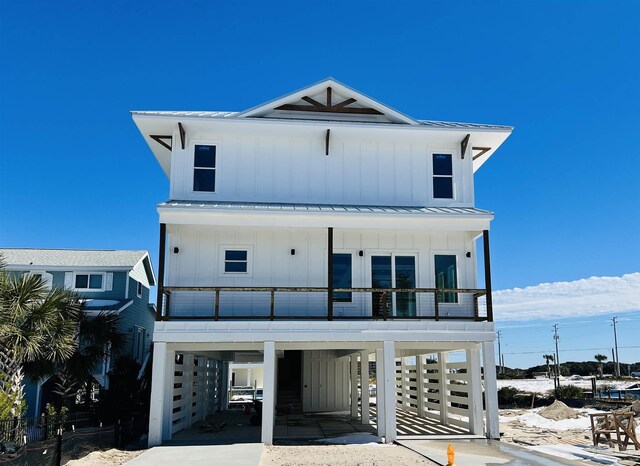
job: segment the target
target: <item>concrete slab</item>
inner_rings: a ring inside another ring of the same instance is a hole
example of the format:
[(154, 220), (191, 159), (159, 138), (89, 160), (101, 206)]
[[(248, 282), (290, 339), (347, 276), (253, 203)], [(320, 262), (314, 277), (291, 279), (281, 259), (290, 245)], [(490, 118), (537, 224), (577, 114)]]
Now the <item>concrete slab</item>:
[(264, 449), (263, 443), (244, 443), (242, 444), (216, 445), (203, 445), (181, 446), (176, 445), (155, 447), (148, 450), (129, 462), (124, 464), (128, 466), (164, 466), (187, 465), (200, 465), (213, 464), (221, 466), (258, 466)]
[(489, 466), (501, 465), (514, 466), (579, 466), (593, 464), (580, 461), (569, 460), (533, 451), (507, 443), (496, 441), (473, 439), (463, 440), (402, 440), (397, 443), (418, 453), (443, 466), (447, 465), (447, 448), (449, 444), (453, 445), (455, 450), (455, 462), (460, 465)]

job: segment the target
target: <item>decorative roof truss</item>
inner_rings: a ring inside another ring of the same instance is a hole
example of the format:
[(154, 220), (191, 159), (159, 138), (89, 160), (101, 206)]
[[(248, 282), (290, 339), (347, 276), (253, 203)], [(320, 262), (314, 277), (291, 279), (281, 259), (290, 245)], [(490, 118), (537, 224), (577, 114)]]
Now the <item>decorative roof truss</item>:
[(275, 108), (277, 110), (299, 111), (312, 112), (336, 113), (353, 114), (383, 115), (383, 113), (373, 108), (367, 107), (351, 107), (349, 106), (358, 101), (352, 97), (335, 104), (332, 103), (332, 88), (327, 86), (326, 93), (326, 105), (308, 96), (304, 96), (300, 98), (311, 105), (285, 104)]
[(473, 160), (475, 160), (477, 159), (493, 148), (490, 147), (472, 147), (472, 150), (475, 151), (479, 151), (479, 152), (473, 155)]
[(172, 149), (172, 136), (170, 135), (149, 135), (149, 137), (164, 147), (171, 151)]

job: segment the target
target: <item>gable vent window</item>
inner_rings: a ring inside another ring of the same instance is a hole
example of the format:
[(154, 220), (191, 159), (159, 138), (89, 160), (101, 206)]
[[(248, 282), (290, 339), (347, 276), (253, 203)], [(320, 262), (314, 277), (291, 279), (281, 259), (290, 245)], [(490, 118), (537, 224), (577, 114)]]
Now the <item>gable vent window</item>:
[(248, 271), (248, 250), (225, 250), (224, 261), (224, 273), (242, 273), (246, 274)]
[(193, 191), (204, 192), (215, 192), (216, 151), (216, 146), (208, 145), (196, 145), (194, 149), (194, 168)]
[(433, 197), (443, 199), (453, 199), (453, 184), (452, 161), (452, 154), (433, 154)]

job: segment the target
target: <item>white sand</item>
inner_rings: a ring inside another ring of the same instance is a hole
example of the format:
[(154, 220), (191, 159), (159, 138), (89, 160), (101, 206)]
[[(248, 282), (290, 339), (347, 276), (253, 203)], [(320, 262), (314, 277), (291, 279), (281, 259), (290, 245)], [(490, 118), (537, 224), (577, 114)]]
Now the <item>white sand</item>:
[[(497, 380), (498, 389), (508, 386), (513, 387), (521, 391), (528, 392), (538, 393), (542, 394), (554, 390), (553, 379), (539, 378), (541, 379), (523, 379)], [(572, 385), (589, 390), (591, 389), (591, 378), (561, 378), (561, 385)], [(597, 380), (597, 387), (603, 387), (606, 385), (616, 389), (619, 388), (625, 388), (635, 383), (628, 381), (616, 381), (604, 379), (605, 380)]]
[(400, 446), (376, 444), (378, 445), (337, 445), (315, 446), (270, 446), (265, 449), (261, 459), (260, 466), (383, 466), (422, 465), (435, 466), (435, 463), (431, 462), (418, 454)]
[(119, 466), (136, 457), (146, 450), (130, 451), (126, 451), (114, 449), (103, 451), (94, 451), (82, 458), (76, 460), (72, 460), (65, 464), (67, 466)]

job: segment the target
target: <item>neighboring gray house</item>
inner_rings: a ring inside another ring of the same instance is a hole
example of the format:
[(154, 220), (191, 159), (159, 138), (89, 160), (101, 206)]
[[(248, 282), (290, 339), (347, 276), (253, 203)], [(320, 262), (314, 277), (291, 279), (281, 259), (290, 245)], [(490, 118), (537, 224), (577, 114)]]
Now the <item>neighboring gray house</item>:
[[(128, 336), (128, 342), (122, 356), (130, 356), (143, 366), (147, 360), (152, 339), (155, 316), (155, 306), (149, 303), (149, 287), (157, 285), (149, 255), (147, 251), (7, 248), (0, 248), (0, 253), (4, 258), (8, 272), (35, 274), (42, 275), (49, 287), (65, 287), (78, 293), (85, 300), (85, 312), (96, 315), (102, 312), (117, 313), (120, 317), (120, 331)], [(42, 380), (24, 387), (28, 406), (27, 416), (32, 416), (41, 412), (41, 386), (46, 381)], [(94, 376), (103, 387), (108, 387), (108, 373), (115, 361), (108, 359)]]

